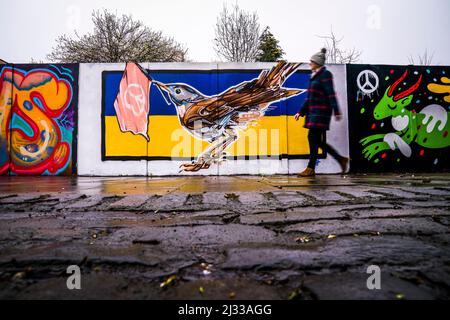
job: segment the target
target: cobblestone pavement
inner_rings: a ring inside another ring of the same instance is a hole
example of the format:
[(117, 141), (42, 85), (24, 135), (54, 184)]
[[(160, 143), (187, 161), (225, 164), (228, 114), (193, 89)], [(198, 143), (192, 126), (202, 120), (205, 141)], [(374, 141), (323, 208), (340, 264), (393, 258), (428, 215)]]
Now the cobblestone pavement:
[[(123, 178), (5, 177), (0, 178), (0, 299), (54, 298), (171, 299), (449, 299), (450, 292), (450, 174), (417, 175), (379, 175), (319, 176), (314, 179), (301, 179), (286, 176), (258, 177)], [(81, 290), (67, 290), (68, 265), (81, 266)], [(366, 284), (370, 264), (381, 267), (381, 290), (368, 290)]]

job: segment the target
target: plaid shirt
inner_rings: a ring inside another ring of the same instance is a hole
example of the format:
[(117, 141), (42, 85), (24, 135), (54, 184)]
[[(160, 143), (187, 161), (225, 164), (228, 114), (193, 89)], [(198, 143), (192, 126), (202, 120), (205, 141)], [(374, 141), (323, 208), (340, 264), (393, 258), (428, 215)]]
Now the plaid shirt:
[(340, 114), (340, 110), (337, 103), (336, 96), (333, 85), (333, 74), (324, 67), (323, 67), (316, 72), (316, 73), (312, 75), (309, 85), (307, 97), (303, 105), (300, 109), (299, 112), (301, 116), (306, 116), (305, 128), (316, 128), (328, 130), (331, 119), (332, 113)]

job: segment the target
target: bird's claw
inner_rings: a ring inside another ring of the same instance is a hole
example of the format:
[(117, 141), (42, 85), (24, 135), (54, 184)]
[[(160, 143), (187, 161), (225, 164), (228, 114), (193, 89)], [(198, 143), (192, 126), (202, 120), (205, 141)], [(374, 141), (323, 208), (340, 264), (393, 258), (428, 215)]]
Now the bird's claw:
[(202, 159), (200, 160), (196, 161), (198, 162), (182, 164), (180, 167), (181, 171), (180, 169), (180, 172), (186, 171), (184, 172), (197, 172), (203, 169), (209, 169), (210, 167), (210, 163)]

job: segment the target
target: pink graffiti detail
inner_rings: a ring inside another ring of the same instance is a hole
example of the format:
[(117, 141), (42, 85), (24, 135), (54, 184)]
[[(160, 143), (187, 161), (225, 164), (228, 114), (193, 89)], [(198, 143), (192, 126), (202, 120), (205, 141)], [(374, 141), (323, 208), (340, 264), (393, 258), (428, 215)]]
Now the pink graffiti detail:
[(123, 76), (120, 83), (120, 88), (114, 104), (115, 109), (121, 132), (131, 132), (136, 135), (139, 134), (145, 137), (147, 141), (149, 141), (148, 132), (148, 116), (150, 107), (149, 103), (150, 85), (150, 80), (139, 66), (134, 63), (127, 63)]

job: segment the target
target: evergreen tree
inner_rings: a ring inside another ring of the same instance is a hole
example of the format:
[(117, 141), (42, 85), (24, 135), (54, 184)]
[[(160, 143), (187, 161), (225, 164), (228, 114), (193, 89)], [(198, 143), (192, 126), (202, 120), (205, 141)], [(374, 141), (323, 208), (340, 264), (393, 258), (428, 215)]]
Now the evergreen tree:
[(270, 31), (268, 26), (260, 36), (259, 52), (257, 56), (256, 61), (261, 62), (275, 62), (281, 60), (285, 53), (281, 47), (279, 46), (279, 42)]

